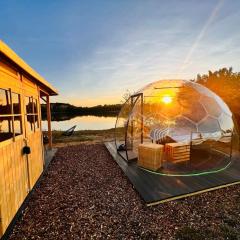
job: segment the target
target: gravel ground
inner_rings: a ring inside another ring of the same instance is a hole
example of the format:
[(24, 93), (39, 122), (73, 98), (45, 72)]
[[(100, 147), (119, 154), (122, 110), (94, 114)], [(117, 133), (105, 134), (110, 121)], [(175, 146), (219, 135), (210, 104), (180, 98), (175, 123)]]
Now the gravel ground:
[(238, 185), (188, 198), (151, 207), (146, 207), (138, 194), (102, 144), (82, 144), (80, 145), (60, 148), (49, 167), (48, 171), (31, 197), (28, 206), (25, 210), (21, 219), (17, 222), (10, 239), (95, 239), (240, 239), (240, 189)]

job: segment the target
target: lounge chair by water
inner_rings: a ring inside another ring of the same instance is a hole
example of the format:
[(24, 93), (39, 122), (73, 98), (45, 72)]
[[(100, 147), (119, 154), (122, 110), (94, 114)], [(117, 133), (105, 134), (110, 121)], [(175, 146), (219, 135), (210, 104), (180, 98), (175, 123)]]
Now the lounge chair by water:
[(76, 125), (74, 125), (74, 126), (67, 130), (61, 135), (65, 136), (71, 136), (73, 134), (76, 127)]

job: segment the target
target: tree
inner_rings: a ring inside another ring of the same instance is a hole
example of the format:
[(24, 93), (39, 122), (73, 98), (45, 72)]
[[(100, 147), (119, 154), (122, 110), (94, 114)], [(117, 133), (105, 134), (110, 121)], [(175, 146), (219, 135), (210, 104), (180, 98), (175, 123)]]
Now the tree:
[(122, 98), (123, 98), (122, 102), (125, 103), (131, 96), (132, 95), (135, 93), (131, 93), (130, 90), (127, 89), (123, 95)]
[(240, 125), (240, 72), (233, 72), (233, 68), (231, 66), (230, 68), (226, 68), (218, 69), (220, 70), (214, 72), (210, 71), (206, 74), (202, 75), (198, 74), (196, 79), (195, 80), (196, 82), (205, 86), (212, 90), (214, 92), (222, 98), (228, 105), (231, 110), (234, 114), (237, 120), (239, 127)]

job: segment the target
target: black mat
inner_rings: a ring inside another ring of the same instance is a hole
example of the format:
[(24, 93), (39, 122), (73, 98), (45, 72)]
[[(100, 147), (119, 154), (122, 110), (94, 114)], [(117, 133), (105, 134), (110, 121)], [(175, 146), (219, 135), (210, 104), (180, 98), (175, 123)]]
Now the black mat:
[(148, 206), (176, 199), (185, 197), (204, 192), (209, 191), (228, 186), (240, 183), (240, 157), (236, 154), (234, 154), (232, 164), (228, 168), (222, 171), (215, 173), (210, 173), (205, 175), (195, 176), (164, 176), (151, 173), (144, 170), (138, 167), (136, 162), (127, 163), (117, 154), (114, 142), (106, 142), (105, 145), (109, 151), (113, 158), (118, 164), (135, 188), (139, 193)]

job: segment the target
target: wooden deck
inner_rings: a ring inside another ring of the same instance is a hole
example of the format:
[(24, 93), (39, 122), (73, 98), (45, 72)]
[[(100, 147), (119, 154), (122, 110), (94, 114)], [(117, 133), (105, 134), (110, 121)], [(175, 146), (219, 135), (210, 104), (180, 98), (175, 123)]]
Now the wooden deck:
[(121, 158), (117, 153), (113, 142), (108, 142), (104, 144), (114, 159), (123, 171), (135, 188), (139, 193), (148, 206), (157, 204), (197, 194), (240, 183), (240, 157), (235, 154), (233, 158), (232, 164), (224, 170), (219, 172), (202, 175), (190, 176), (165, 176), (152, 173), (146, 171), (142, 169), (137, 166), (136, 162), (132, 162), (128, 163)]

